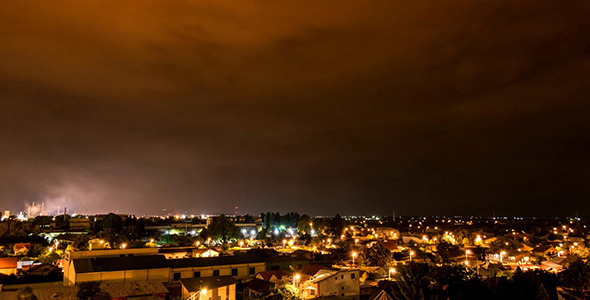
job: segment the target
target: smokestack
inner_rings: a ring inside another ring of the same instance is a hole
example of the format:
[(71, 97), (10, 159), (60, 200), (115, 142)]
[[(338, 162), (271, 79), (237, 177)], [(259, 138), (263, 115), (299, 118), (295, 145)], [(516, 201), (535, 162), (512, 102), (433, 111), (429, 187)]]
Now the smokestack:
[(67, 207), (64, 207), (64, 215), (68, 214), (67, 213)]

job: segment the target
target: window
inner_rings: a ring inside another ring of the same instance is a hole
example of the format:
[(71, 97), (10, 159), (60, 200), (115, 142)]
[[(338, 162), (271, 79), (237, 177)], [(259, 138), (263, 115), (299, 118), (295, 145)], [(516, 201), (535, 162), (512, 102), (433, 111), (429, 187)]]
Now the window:
[(173, 273), (173, 280), (176, 281), (180, 279), (181, 278), (181, 274), (179, 273)]
[(231, 272), (232, 276), (238, 276), (238, 269), (232, 269)]
[(357, 274), (353, 273), (351, 275), (351, 279), (353, 279), (354, 280), (356, 276), (355, 275)]
[(220, 271), (218, 270), (213, 270), (213, 276), (219, 276), (220, 275)]
[(344, 290), (344, 286), (341, 286), (341, 290)]
[(255, 268), (251, 267), (250, 269), (249, 267), (249, 275), (254, 275), (255, 273)]
[(344, 279), (344, 275), (341, 275), (341, 279)]
[(121, 254), (118, 256), (122, 257), (125, 257), (125, 254)]
[(199, 271), (195, 271), (193, 275), (194, 275), (194, 278), (200, 278), (201, 276), (201, 272)]
[(270, 270), (276, 271), (280, 270), (280, 266), (272, 266), (271, 265)]

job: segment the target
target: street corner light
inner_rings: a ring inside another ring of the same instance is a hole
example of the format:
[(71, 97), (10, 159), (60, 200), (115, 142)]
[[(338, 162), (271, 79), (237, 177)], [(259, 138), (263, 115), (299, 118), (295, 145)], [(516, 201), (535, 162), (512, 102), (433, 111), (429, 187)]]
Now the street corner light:
[(202, 288), (201, 294), (204, 296), (208, 295), (207, 294), (207, 290), (205, 287), (203, 290)]
[(464, 260), (466, 261), (464, 262), (466, 266), (469, 266), (469, 261), (468, 260)]
[(292, 283), (294, 287), (296, 285), (296, 281), (298, 282), (300, 278), (300, 275), (299, 274), (295, 274), (293, 278), (293, 283)]
[(128, 244), (125, 243), (121, 244), (120, 248), (121, 246), (121, 249), (124, 249), (128, 246), (126, 245)]

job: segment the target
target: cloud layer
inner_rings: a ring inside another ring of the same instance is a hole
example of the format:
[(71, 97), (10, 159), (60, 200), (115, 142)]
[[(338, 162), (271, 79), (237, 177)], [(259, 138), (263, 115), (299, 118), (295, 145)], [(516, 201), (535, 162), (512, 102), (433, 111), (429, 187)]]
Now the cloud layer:
[(590, 177), (590, 80), (590, 3), (584, 1), (324, 1), (168, 1), (3, 1), (0, 7), (0, 209), (23, 210), (25, 202), (42, 201), (72, 206), (68, 211), (151, 213), (163, 211), (201, 213), (231, 212), (236, 205), (245, 213), (294, 210), (317, 214), (387, 214), (394, 209), (400, 214), (514, 214), (519, 215), (589, 213)]

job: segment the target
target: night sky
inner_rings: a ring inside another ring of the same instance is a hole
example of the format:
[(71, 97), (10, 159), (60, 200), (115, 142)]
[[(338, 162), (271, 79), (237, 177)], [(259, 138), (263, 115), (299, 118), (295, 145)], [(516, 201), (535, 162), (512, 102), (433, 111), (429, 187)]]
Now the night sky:
[(66, 205), (69, 212), (88, 213), (115, 211), (138, 214), (155, 213), (232, 213), (237, 205), (240, 213), (257, 214), (262, 211), (294, 211), (313, 214), (390, 214), (394, 208), (398, 215), (565, 215), (590, 213), (590, 1), (488, 1), (404, 1), (400, 0), (368, 1), (176, 1), (170, 0), (104, 1), (0, 1), (0, 209), (23, 210), (26, 203), (45, 201), (51, 213)]

